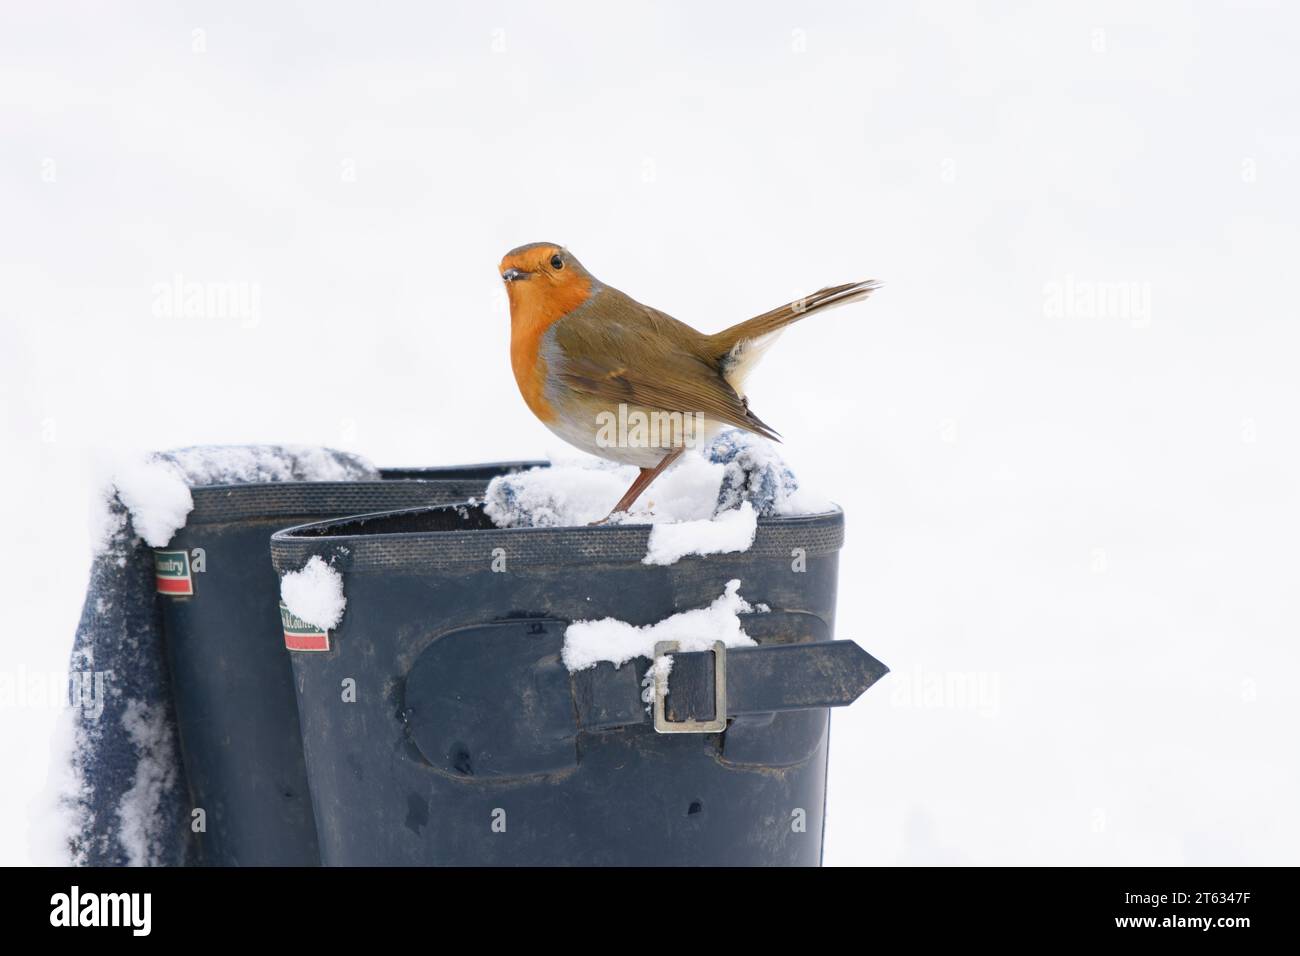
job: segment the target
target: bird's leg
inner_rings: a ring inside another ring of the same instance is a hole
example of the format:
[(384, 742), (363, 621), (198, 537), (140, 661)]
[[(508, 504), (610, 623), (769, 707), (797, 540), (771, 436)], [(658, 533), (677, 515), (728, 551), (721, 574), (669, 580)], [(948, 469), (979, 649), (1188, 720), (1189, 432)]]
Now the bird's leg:
[(617, 513), (627, 511), (654, 480), (683, 453), (684, 447), (679, 447), (669, 451), (654, 468), (641, 468), (639, 474), (628, 490), (605, 518), (592, 524), (605, 524)]

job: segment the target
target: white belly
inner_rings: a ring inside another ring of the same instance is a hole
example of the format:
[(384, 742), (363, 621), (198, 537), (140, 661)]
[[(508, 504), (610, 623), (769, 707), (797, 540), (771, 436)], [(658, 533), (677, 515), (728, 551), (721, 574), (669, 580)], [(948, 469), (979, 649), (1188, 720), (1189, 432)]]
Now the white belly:
[(625, 407), (621, 412), (614, 410), (597, 412), (590, 423), (561, 416), (546, 425), (551, 431), (568, 443), (592, 455), (622, 464), (645, 468), (655, 468), (669, 451), (679, 447), (703, 447), (722, 429), (722, 425), (711, 420), (691, 415), (674, 417), (644, 409)]

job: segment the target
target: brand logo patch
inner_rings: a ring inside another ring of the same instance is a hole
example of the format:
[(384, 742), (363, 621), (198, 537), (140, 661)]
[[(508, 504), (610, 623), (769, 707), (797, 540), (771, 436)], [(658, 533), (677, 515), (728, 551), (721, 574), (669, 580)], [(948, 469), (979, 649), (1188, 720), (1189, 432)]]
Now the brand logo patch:
[(179, 596), (193, 595), (194, 591), (188, 552), (183, 550), (154, 550), (156, 589), (158, 593)]
[(329, 632), (306, 622), (292, 613), (283, 602), (279, 602), (286, 648), (292, 651), (326, 651), (330, 650)]

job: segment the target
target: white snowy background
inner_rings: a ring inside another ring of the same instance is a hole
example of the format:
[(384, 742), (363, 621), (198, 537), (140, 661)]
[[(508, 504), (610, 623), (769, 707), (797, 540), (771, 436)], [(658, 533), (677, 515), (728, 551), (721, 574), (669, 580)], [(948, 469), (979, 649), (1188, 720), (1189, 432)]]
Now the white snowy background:
[[(0, 662), (0, 863), (40, 859), (29, 829), (47, 772), (55, 708), (33, 689), (60, 683), (90, 560), (86, 500), (108, 450), (291, 440), (353, 449), (384, 465), (453, 463), (565, 452), (518, 398), (507, 360), (508, 318), (495, 267), (505, 249), (534, 239), (564, 242), (602, 279), (709, 332), (829, 283), (874, 277), (888, 284), (871, 300), (789, 330), (751, 383), (754, 408), (788, 437), (783, 451), (802, 476), (847, 509), (837, 629), (892, 666), (894, 673), (834, 720), (826, 857), (829, 864), (1251, 864), (1300, 862), (1297, 613), (1300, 609), (1300, 338), (1294, 277), (1300, 256), (1300, 92), (1295, 65), (1300, 13), (1282, 3), (851, 3), (429, 3), (6, 3), (0, 17), (0, 385), (3, 437)], [(167, 316), (157, 288), (177, 278), (254, 290), (258, 308), (245, 318)]]

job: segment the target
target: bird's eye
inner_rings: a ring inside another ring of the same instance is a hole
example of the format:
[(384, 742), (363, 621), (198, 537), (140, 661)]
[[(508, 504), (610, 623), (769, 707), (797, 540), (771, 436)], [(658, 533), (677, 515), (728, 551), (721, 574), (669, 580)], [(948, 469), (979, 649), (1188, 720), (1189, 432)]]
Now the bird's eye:
[(550, 263), (551, 267), (556, 270), (562, 269), (564, 264), (563, 260), (559, 254), (551, 256)]

